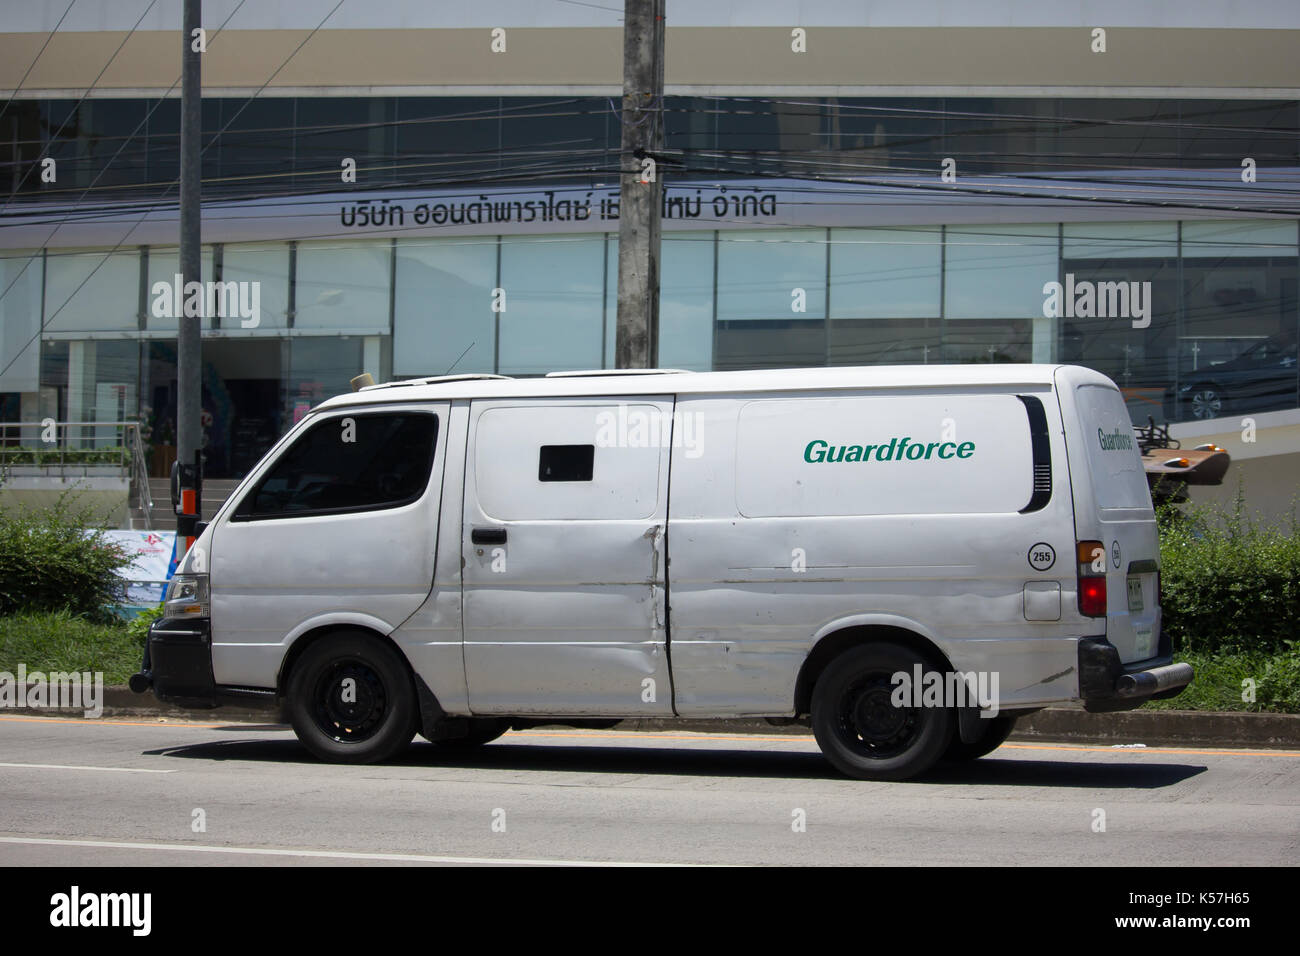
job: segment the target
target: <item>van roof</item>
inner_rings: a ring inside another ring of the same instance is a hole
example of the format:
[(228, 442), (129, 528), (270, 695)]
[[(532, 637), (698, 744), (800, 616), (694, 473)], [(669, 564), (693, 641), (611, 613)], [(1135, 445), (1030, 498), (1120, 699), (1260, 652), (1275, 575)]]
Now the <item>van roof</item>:
[(1089, 369), (1073, 366), (1010, 363), (993, 365), (935, 365), (791, 368), (716, 372), (687, 372), (676, 370), (648, 370), (590, 371), (524, 378), (487, 375), (458, 375), (391, 382), (336, 396), (317, 406), (322, 409), (362, 404), (465, 399), (771, 392), (831, 389), (969, 387), (1049, 387), (1058, 369), (1068, 369), (1080, 378), (1109, 384), (1109, 379)]

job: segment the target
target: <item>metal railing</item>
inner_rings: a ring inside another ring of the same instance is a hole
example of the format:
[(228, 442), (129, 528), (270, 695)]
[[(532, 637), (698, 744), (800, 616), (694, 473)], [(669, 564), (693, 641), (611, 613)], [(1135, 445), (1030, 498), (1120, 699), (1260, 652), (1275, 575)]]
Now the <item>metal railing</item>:
[(131, 441), (131, 467), (130, 484), (136, 488), (140, 511), (143, 516), (146, 530), (152, 530), (152, 512), (154, 505), (150, 489), (149, 470), (138, 423), (127, 430)]
[(130, 488), (128, 506), (134, 503), (143, 514), (147, 529), (152, 530), (150, 513), (153, 506), (147, 465), (139, 421), (96, 422), (92, 421), (46, 422), (0, 422), (0, 475), (14, 475), (16, 469), (35, 469), (41, 474), (65, 479), (72, 476), (92, 477), (91, 469), (111, 469), (117, 477), (127, 479)]

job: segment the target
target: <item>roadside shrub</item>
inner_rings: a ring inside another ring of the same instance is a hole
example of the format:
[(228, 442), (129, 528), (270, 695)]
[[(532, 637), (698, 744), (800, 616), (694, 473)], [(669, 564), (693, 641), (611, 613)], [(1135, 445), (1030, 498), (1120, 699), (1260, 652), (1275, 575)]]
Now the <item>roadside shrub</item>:
[(162, 617), (164, 609), (163, 604), (140, 611), (136, 617), (127, 623), (127, 632), (133, 640), (137, 641), (142, 650), (146, 641), (149, 629), (152, 623)]
[(68, 611), (94, 621), (107, 620), (106, 605), (123, 603), (122, 582), (115, 573), (132, 561), (124, 550), (108, 542), (90, 509), (74, 509), (70, 495), (65, 493), (54, 506), (46, 509), (0, 509), (0, 615), (28, 612)]
[(1160, 512), (1164, 629), (1173, 637), (1174, 647), (1188, 652), (1249, 651), (1276, 654), (1284, 651), (1300, 625), (1300, 538), (1293, 518), (1291, 528), (1254, 522), (1243, 509), (1243, 496), (1240, 490), (1232, 510), (1191, 506), (1185, 510), (1164, 507)]
[(1287, 641), (1287, 650), (1271, 659), (1258, 683), (1257, 700), (1263, 709), (1274, 710), (1291, 713), (1300, 713), (1300, 641)]

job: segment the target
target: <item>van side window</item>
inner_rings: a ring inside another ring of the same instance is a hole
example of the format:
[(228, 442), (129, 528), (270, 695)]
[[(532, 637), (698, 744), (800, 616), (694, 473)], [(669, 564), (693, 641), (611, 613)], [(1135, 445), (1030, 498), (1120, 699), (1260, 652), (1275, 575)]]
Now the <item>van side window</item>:
[(539, 454), (538, 480), (542, 482), (573, 481), (593, 481), (593, 474), (595, 445), (542, 445)]
[(401, 413), (344, 415), (323, 420), (304, 433), (280, 458), (252, 492), (243, 499), (236, 512), (235, 519), (278, 518), (394, 507), (418, 500), (428, 483), (437, 432), (437, 416), (405, 411)]

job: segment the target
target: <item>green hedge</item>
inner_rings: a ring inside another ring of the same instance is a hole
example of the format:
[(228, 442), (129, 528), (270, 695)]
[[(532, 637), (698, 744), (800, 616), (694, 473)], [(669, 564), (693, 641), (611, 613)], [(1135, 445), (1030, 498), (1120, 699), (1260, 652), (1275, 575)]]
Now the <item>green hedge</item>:
[(114, 465), (130, 460), (130, 454), (121, 446), (89, 449), (60, 449), (26, 447), (4, 448), (0, 449), (0, 464), (7, 466), (50, 466), (62, 463), (70, 465)]
[(75, 510), (71, 493), (65, 493), (53, 507), (44, 509), (0, 508), (0, 616), (23, 612), (68, 610), (72, 613), (100, 622), (111, 616), (106, 606), (123, 603), (123, 582), (115, 572), (131, 563), (132, 558), (122, 549), (107, 542), (89, 509)]
[(1163, 627), (1173, 638), (1175, 648), (1191, 654), (1240, 651), (1276, 654), (1286, 650), (1300, 623), (1300, 536), (1293, 520), (1291, 527), (1256, 522), (1245, 514), (1240, 491), (1233, 510), (1191, 507), (1184, 511), (1166, 507), (1160, 511)]

